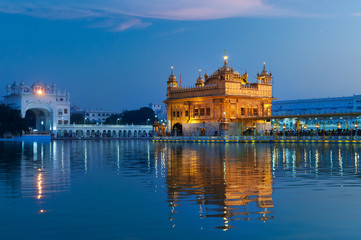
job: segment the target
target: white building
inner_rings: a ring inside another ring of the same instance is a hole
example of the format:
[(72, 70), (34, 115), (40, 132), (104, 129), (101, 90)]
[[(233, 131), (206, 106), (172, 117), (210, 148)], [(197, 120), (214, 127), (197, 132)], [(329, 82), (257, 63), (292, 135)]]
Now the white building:
[[(352, 95), (354, 96), (342, 97), (307, 99), (294, 100), (274, 101), (272, 103), (272, 116), (285, 116), (284, 118), (278, 119), (278, 123), (282, 128), (283, 124), (287, 129), (295, 129), (297, 120), (300, 119), (303, 125), (307, 125), (308, 129), (317, 129), (317, 125), (321, 129), (325, 128), (327, 130), (337, 129), (338, 124), (343, 129), (350, 128), (350, 126), (360, 121), (360, 116), (356, 116), (352, 119), (351, 117), (342, 116), (342, 114), (361, 113), (361, 95)], [(272, 127), (275, 123), (275, 120), (271, 120)], [(316, 117), (312, 117), (312, 115), (317, 115)], [(335, 117), (331, 115), (335, 113)], [(325, 123), (325, 127), (321, 125)]]
[[(112, 115), (116, 115), (116, 114), (120, 115), (120, 113), (118, 112), (105, 111), (99, 110), (86, 110), (84, 114), (84, 116), (87, 122), (90, 121), (88, 122), (104, 123), (106, 119)], [(120, 123), (120, 118), (119, 121)]]
[(166, 106), (164, 104), (154, 103), (150, 103), (149, 106), (154, 112), (157, 116), (159, 120), (166, 120), (166, 112), (167, 114)]
[(6, 88), (7, 93), (4, 97), (5, 104), (13, 108), (21, 111), (21, 116), (29, 119), (32, 129), (38, 131), (49, 131), (56, 130), (58, 125), (59, 126), (70, 123), (70, 94), (66, 92), (62, 93), (56, 91), (56, 85), (52, 84), (51, 88), (38, 81), (34, 83), (31, 87), (27, 86), (23, 82), (19, 85), (15, 82), (10, 86), (9, 84)]
[(351, 96), (345, 97), (321, 98), (311, 99), (289, 100), (279, 101), (276, 100), (272, 102), (272, 115), (275, 116), (298, 115), (322, 114), (339, 113), (344, 113), (361, 112), (361, 95), (355, 95)]

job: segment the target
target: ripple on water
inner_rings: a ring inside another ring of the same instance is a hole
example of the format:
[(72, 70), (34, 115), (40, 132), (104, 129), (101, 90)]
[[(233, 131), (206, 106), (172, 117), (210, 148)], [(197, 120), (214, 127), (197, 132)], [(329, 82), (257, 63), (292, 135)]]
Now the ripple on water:
[[(291, 221), (286, 212), (298, 215), (299, 219), (306, 218), (301, 209), (317, 211), (320, 216), (328, 214), (320, 208), (312, 210), (312, 205), (322, 205), (334, 210), (335, 217), (339, 214), (336, 198), (340, 201), (352, 203), (352, 198), (358, 197), (361, 187), (359, 168), (360, 146), (344, 145), (282, 144), (278, 145), (266, 144), (202, 144), (154, 143), (146, 141), (56, 141), (48, 143), (16, 142), (0, 142), (0, 204), (8, 206), (6, 211), (16, 213), (16, 205), (28, 214), (23, 216), (24, 224), (27, 220), (34, 230), (40, 230), (40, 224), (49, 224), (57, 231), (57, 226), (52, 224), (58, 221), (64, 222), (66, 230), (89, 236), (96, 230), (83, 231), (90, 223), (90, 218), (101, 220), (103, 224), (95, 226), (107, 229), (110, 238), (120, 237), (120, 228), (124, 236), (143, 236), (134, 226), (142, 226), (147, 234), (152, 232), (150, 226), (158, 222), (157, 228), (164, 236), (173, 237), (169, 230), (180, 228), (185, 232), (190, 229), (219, 229), (225, 231), (251, 231), (243, 224), (271, 223), (275, 229), (284, 227)], [(5, 231), (11, 222), (2, 222), (1, 230)], [(39, 214), (46, 217), (38, 219), (35, 225), (31, 220)], [(273, 230), (261, 227), (258, 234), (262, 234)], [(310, 223), (319, 226), (316, 216)], [(76, 219), (75, 223), (69, 218), (72, 214)], [(294, 203), (299, 207), (291, 209)], [(339, 211), (349, 211), (348, 207)], [(330, 222), (331, 227), (336, 222)], [(312, 194), (319, 196), (315, 199)]]

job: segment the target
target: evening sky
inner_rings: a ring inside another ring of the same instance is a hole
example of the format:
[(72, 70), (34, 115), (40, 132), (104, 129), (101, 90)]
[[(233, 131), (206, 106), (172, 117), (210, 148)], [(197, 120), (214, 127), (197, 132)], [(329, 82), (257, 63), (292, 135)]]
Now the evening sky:
[(262, 70), (263, 61), (274, 76), (274, 97), (281, 99), (290, 99), (347, 96), (360, 93), (361, 45), (361, 1), (357, 0), (228, 0), (179, 0), (175, 1), (157, 0), (104, 0), (100, 1), (88, 0), (36, 0), (32, 1), (18, 0), (1, 0), (0, 8), (0, 94), (5, 95), (5, 86), (15, 81), (29, 84), (38, 80), (51, 85), (54, 81), (59, 89), (71, 92), (71, 102), (81, 107), (116, 111), (144, 106), (151, 102), (160, 103), (165, 99), (167, 79), (172, 65), (178, 80), (182, 74), (182, 86), (189, 86), (195, 83), (199, 69), (210, 74), (223, 64), (224, 49), (229, 56), (229, 65), (241, 73), (247, 71), (251, 82), (255, 81), (257, 72)]

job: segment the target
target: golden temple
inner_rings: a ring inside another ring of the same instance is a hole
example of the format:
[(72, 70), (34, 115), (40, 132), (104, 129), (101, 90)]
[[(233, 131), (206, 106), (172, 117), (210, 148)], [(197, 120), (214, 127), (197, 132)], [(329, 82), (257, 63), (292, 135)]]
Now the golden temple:
[(265, 117), (271, 115), (271, 104), (273, 99), (272, 92), (272, 74), (267, 72), (264, 64), (263, 71), (257, 74), (257, 82), (251, 84), (248, 80), (248, 73), (241, 74), (228, 65), (228, 56), (224, 55), (224, 66), (219, 68), (210, 77), (206, 74), (202, 78), (201, 73), (196, 81), (195, 86), (182, 88), (184, 87), (179, 86), (173, 71), (173, 67), (167, 82), (167, 99), (164, 101), (167, 106), (167, 130), (177, 135), (193, 136), (205, 135), (209, 136), (216, 135), (239, 135), (248, 128), (256, 128), (260, 131), (264, 131), (270, 128), (270, 124), (263, 121), (255, 121), (253, 117)]

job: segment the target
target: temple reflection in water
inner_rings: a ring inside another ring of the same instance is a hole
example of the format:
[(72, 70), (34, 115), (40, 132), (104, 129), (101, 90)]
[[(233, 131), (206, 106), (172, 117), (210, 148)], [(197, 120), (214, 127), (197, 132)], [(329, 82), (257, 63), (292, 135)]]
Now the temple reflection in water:
[(197, 144), (160, 144), (155, 144), (155, 155), (160, 158), (165, 157), (167, 166), (167, 174), (166, 179), (169, 202), (171, 209), (171, 220), (176, 219), (177, 208), (181, 208), (181, 202), (190, 200), (195, 202), (199, 205), (199, 209), (200, 218), (209, 217), (213, 217), (220, 218), (222, 223), (218, 228), (227, 229), (231, 227), (231, 221), (236, 220), (249, 220), (254, 218), (265, 221), (269, 219), (273, 218), (271, 208), (273, 208), (272, 193), (272, 187), (271, 150), (269, 145), (262, 145), (256, 150), (254, 145), (240, 145), (228, 144), (224, 146), (218, 144), (208, 145), (207, 147)]
[[(272, 218), (279, 219), (281, 206), (273, 203), (281, 201), (280, 195), (275, 195), (274, 191), (286, 189), (327, 189), (331, 187), (359, 186), (359, 164), (361, 145), (345, 144), (258, 144), (154, 143), (146, 141), (74, 141), (32, 142), (0, 142), (0, 192), (4, 198), (34, 199), (36, 212), (52, 211), (54, 203), (61, 202), (65, 195), (74, 195), (76, 200), (80, 181), (88, 198), (97, 198), (98, 192), (92, 189), (100, 183), (92, 181), (93, 178), (106, 182), (101, 189), (101, 200), (112, 202), (117, 194), (124, 198), (135, 196), (144, 205), (151, 205), (152, 201), (144, 201), (145, 191), (147, 198), (157, 198), (157, 206), (166, 211), (159, 212), (160, 218), (176, 228), (186, 220), (191, 222), (200, 221), (201, 227), (215, 227), (226, 230), (233, 226), (238, 227), (245, 220), (273, 223)], [(117, 187), (121, 181), (128, 183), (139, 182), (135, 189), (136, 195), (120, 191)], [(113, 209), (120, 212), (124, 209), (115, 204)]]

